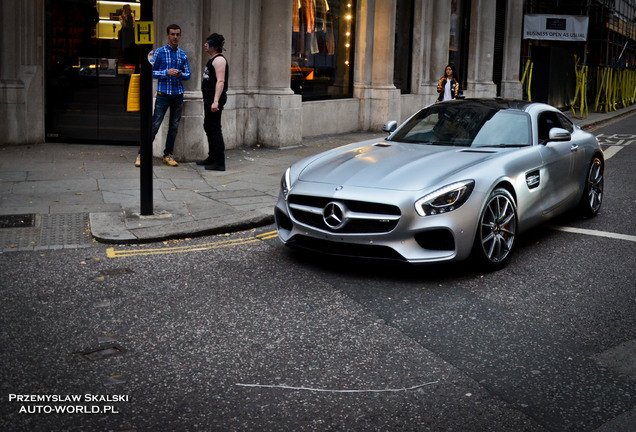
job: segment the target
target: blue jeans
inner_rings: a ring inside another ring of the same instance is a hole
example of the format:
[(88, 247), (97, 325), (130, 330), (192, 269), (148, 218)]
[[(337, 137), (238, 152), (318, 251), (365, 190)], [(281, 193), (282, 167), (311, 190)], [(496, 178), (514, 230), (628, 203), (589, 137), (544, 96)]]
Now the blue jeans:
[(170, 95), (163, 93), (157, 93), (152, 123), (152, 139), (153, 141), (160, 127), (167, 110), (170, 108), (170, 113), (169, 126), (164, 151), (164, 155), (173, 154), (175, 141), (177, 136), (178, 126), (181, 118), (183, 102), (183, 94), (174, 95)]

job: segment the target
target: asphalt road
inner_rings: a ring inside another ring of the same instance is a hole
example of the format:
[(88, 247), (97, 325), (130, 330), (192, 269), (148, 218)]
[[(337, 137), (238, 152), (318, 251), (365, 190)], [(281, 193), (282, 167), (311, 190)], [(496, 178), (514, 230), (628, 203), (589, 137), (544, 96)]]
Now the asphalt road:
[(2, 325), (0, 429), (13, 430), (198, 430), (539, 431), (632, 431), (636, 416), (636, 302), (634, 298), (636, 255), (635, 195), (636, 130), (633, 115), (594, 131), (613, 148), (606, 166), (605, 200), (599, 216), (586, 221), (569, 214), (522, 236), (509, 265), (497, 273), (485, 273), (467, 264), (416, 267), (321, 257), (287, 250), (272, 234), (273, 226), (242, 233), (138, 246), (111, 246), (96, 244), (92, 248), (0, 254), (2, 269), (0, 306)]

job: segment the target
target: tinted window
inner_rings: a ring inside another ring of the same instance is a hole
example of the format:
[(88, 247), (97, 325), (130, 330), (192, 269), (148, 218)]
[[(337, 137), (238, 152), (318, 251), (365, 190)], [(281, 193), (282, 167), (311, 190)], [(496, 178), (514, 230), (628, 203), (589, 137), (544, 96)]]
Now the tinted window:
[(506, 110), (501, 110), (498, 106), (494, 106), (471, 103), (446, 103), (433, 105), (421, 111), (407, 122), (391, 139), (397, 141), (412, 143), (474, 147), (497, 146), (524, 146), (531, 144), (530, 120), (528, 115), (521, 112)]
[(563, 126), (560, 121), (556, 112), (547, 111), (540, 114), (538, 121), (538, 133), (540, 141), (544, 141), (548, 140), (549, 136), (549, 131), (553, 128), (562, 128)]
[(575, 132), (574, 131), (573, 123), (564, 115), (562, 114), (557, 114), (558, 117), (561, 123), (563, 128), (567, 130), (571, 133)]

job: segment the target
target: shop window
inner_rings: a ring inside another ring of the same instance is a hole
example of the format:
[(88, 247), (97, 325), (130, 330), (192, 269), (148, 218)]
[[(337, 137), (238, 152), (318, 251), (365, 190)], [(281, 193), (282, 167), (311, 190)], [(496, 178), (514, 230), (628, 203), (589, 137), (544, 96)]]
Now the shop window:
[(465, 69), (468, 63), (468, 47), (470, 12), (470, 0), (451, 0), (450, 38), (449, 41), (449, 57), (448, 63), (455, 66), (458, 76), (456, 77), (460, 82), (460, 90), (466, 88), (466, 76)]
[(292, 0), (293, 19), (292, 24), (291, 71), (291, 88), (297, 94), (301, 94), (304, 101), (352, 97), (355, 9), (354, 0)]
[[(96, 6), (99, 17), (99, 20), (96, 29), (96, 37), (100, 39), (117, 39), (122, 37), (122, 24), (126, 27), (130, 27), (131, 23), (127, 23), (124, 17), (131, 14), (133, 21), (138, 20), (140, 16), (140, 3), (135, 0), (129, 1), (106, 1), (96, 0)], [(124, 12), (125, 6), (130, 8), (130, 12)]]
[(414, 0), (398, 0), (396, 7), (396, 21), (394, 59), (394, 84), (397, 89), (400, 89), (402, 94), (407, 94), (411, 92), (412, 47), (414, 24), (413, 12), (414, 12)]
[(138, 54), (137, 47), (134, 40), (134, 22), (139, 20), (141, 6), (139, 0), (127, 1), (108, 1), (96, 0), (96, 8), (99, 16), (99, 20), (96, 26), (95, 35), (96, 39), (109, 40), (117, 40), (119, 47), (120, 53), (118, 61), (118, 74), (129, 74), (135, 72), (138, 60)]
[(497, 6), (495, 19), (494, 42), (493, 69), (493, 81), (497, 87), (497, 95), (501, 97), (503, 76), (504, 52), (506, 17), (506, 0), (496, 0)]
[(140, 18), (140, 2), (135, 0), (126, 1), (78, 0), (57, 0), (46, 2), (46, 98), (46, 141), (92, 143), (117, 143), (139, 145), (139, 111), (128, 111), (128, 93), (130, 78), (138, 68), (139, 55), (138, 46), (134, 44), (134, 21)]

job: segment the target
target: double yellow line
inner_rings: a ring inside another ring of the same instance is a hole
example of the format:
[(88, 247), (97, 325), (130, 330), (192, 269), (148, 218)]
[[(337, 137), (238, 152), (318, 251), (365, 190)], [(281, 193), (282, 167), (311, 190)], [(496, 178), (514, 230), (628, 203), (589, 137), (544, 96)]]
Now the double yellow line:
[(178, 253), (195, 252), (242, 245), (254, 243), (260, 241), (271, 239), (277, 237), (277, 231), (271, 231), (265, 233), (259, 234), (252, 237), (208, 243), (193, 245), (179, 246), (156, 249), (147, 249), (125, 250), (117, 251), (113, 248), (108, 248), (106, 251), (108, 258), (118, 258), (134, 256), (166, 254)]

